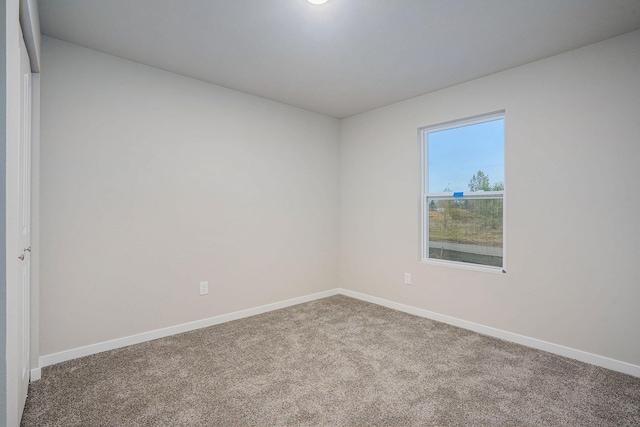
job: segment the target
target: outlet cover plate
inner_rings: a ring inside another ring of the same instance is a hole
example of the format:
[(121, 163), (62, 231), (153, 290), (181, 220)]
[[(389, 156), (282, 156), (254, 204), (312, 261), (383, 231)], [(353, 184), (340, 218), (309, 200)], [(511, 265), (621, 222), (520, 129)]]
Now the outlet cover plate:
[(208, 281), (203, 281), (205, 282), (200, 282), (200, 295), (204, 295), (208, 294)]

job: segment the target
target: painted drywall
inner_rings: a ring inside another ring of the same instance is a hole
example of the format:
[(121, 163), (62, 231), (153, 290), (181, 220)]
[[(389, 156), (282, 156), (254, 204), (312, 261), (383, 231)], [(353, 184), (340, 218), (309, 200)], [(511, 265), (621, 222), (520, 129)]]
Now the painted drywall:
[[(41, 230), (40, 299), (40, 354), (45, 355), (332, 289), (337, 287), (338, 227), (338, 120), (113, 57), (51, 38), (42, 37), (40, 188)], [(199, 296), (199, 281), (209, 281), (209, 295)]]
[(0, 242), (4, 242), (0, 246), (0, 425), (6, 425), (7, 419), (7, 385), (6, 376), (7, 372), (6, 353), (7, 336), (6, 331), (7, 310), (6, 303), (6, 285), (7, 281), (6, 258), (6, 141), (7, 134), (6, 129), (6, 72), (7, 32), (6, 19), (7, 7), (6, 3), (0, 9), (0, 100), (0, 154)]
[[(640, 32), (633, 32), (607, 41), (342, 120), (340, 158), (340, 287), (423, 309), (630, 363), (640, 366), (640, 341), (637, 334), (640, 323), (640, 271), (637, 260), (640, 249), (640, 200), (632, 190), (640, 179), (640, 54)], [(507, 274), (500, 274), (439, 266), (419, 262), (420, 230), (419, 222), (420, 184), (418, 128), (504, 109), (506, 110), (505, 130), (507, 243)], [(412, 272), (413, 285), (403, 285), (403, 272)]]

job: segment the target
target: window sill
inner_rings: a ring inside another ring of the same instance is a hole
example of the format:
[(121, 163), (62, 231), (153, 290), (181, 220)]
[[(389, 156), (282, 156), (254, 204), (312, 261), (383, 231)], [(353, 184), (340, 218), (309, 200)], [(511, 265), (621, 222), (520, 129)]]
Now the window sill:
[(503, 267), (497, 267), (478, 265), (467, 263), (463, 263), (452, 261), (437, 260), (429, 258), (420, 260), (421, 263), (424, 264), (440, 266), (449, 268), (453, 268), (478, 271), (491, 273), (504, 274), (506, 273), (506, 269)]

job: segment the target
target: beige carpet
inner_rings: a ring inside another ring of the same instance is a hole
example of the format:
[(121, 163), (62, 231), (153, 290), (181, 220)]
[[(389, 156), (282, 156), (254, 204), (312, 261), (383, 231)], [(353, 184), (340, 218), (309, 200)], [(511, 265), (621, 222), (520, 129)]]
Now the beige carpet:
[(42, 380), (31, 384), (22, 426), (301, 426), (381, 426), (385, 425), (490, 426), (640, 426), (640, 379), (342, 296), (336, 296), (232, 322), (43, 368)]

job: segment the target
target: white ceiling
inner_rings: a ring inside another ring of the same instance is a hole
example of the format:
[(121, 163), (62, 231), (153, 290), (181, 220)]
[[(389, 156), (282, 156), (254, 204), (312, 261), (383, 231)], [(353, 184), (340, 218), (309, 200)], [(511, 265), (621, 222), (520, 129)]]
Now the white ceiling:
[(345, 117), (570, 50), (640, 28), (640, 0), (330, 0), (325, 5), (315, 6), (304, 0), (38, 0), (42, 34), (141, 63), (339, 118)]

